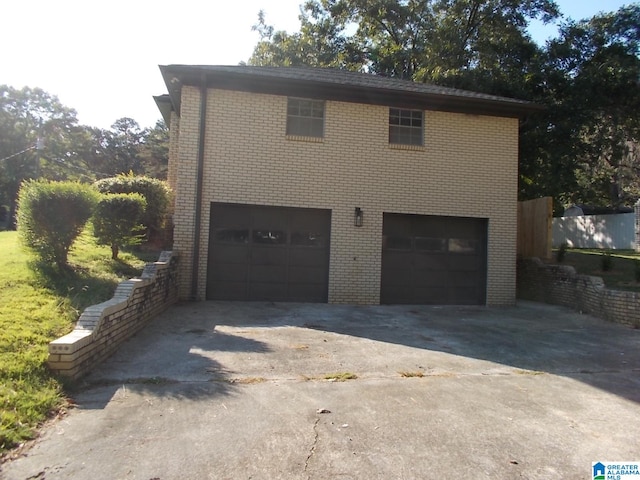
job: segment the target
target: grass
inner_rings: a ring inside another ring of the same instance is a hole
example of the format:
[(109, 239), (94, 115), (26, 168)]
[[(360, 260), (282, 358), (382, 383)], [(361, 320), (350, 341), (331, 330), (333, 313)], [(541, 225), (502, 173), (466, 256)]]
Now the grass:
[(571, 249), (567, 249), (561, 264), (573, 266), (578, 274), (597, 276), (601, 277), (608, 288), (640, 292), (640, 283), (636, 279), (636, 262), (640, 260), (640, 253), (629, 250), (572, 249)]
[(31, 255), (21, 247), (17, 232), (0, 232), (0, 343), (0, 454), (28, 439), (32, 438), (36, 427), (50, 415), (58, 410), (65, 402), (62, 382), (47, 370), (48, 342), (71, 331), (80, 313), (88, 306), (109, 299), (119, 281), (138, 275), (146, 262), (157, 259), (157, 251), (140, 255), (124, 252), (119, 260), (111, 260), (110, 248), (95, 245), (91, 235), (83, 234), (74, 246), (69, 256), (70, 268), (62, 272), (46, 267), (38, 267)]
[(324, 375), (323, 378), (325, 380), (339, 382), (344, 382), (348, 380), (358, 379), (357, 375), (350, 372), (339, 372), (337, 373), (333, 373)]

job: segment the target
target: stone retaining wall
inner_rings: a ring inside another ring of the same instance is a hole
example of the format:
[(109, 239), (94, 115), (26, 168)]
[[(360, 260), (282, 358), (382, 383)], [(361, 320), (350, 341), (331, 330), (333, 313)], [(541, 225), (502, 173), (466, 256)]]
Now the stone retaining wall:
[(75, 379), (85, 374), (113, 353), (121, 343), (139, 330), (151, 319), (163, 311), (177, 300), (177, 258), (170, 252), (162, 252), (158, 261), (146, 265), (140, 278), (121, 282), (118, 286), (111, 300), (89, 307), (82, 313), (74, 330), (70, 333), (49, 343), (48, 365), (52, 371), (63, 376)]
[(587, 313), (609, 321), (620, 323), (640, 328), (640, 293), (609, 289), (605, 287), (603, 280), (598, 277), (577, 274), (573, 267), (560, 265), (546, 265), (539, 258), (518, 259), (517, 284), (517, 290), (518, 298), (565, 306), (581, 312)]

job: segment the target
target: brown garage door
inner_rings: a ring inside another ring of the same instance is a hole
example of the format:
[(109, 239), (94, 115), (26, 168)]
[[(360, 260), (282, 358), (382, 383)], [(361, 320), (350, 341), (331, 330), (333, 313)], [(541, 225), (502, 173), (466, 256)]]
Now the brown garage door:
[(385, 213), (383, 219), (382, 271), (381, 286), (381, 303), (388, 304), (486, 304), (486, 286), (487, 264), (486, 260), (487, 226), (487, 219), (396, 214)]
[(211, 203), (207, 290), (207, 300), (257, 300), (307, 302), (326, 302), (328, 295), (328, 273), (331, 212), (327, 210), (216, 203)]

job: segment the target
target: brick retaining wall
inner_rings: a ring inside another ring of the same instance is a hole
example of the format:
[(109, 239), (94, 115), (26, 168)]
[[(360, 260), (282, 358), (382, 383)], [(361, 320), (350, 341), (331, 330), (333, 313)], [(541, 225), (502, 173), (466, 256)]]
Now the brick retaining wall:
[(139, 330), (151, 319), (163, 311), (177, 300), (177, 258), (170, 252), (162, 252), (158, 261), (146, 265), (140, 278), (121, 282), (116, 289), (113, 298), (100, 304), (88, 307), (81, 315), (75, 328), (72, 332), (49, 343), (48, 365), (53, 372), (75, 379), (85, 374), (113, 353), (121, 343)]
[(519, 299), (530, 300), (564, 306), (614, 322), (640, 328), (640, 293), (610, 289), (606, 288), (602, 279), (598, 277), (577, 274), (573, 267), (560, 265), (547, 265), (537, 258), (518, 259), (517, 282), (517, 294)]

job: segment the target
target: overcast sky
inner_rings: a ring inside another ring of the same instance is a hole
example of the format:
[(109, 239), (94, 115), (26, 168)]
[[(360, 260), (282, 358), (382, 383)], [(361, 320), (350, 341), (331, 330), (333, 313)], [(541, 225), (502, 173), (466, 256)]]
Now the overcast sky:
[[(5, 0), (0, 8), (0, 44), (2, 48), (0, 59), (0, 82), (16, 88), (39, 87), (60, 99), (63, 104), (76, 110), (81, 124), (107, 128), (117, 119), (125, 116), (133, 118), (143, 127), (153, 126), (161, 117), (151, 96), (167, 92), (157, 66), (161, 64), (204, 64), (235, 65), (248, 60), (258, 39), (257, 33), (250, 31), (260, 9), (265, 10), (268, 25), (291, 32), (298, 30), (299, 0), (183, 0), (169, 2), (165, 0), (111, 0), (106, 2), (83, 0)], [(563, 15), (577, 20), (590, 17), (600, 11), (615, 11), (621, 6), (633, 2), (621, 0), (556, 0)], [(535, 41), (542, 42), (556, 33), (555, 27), (533, 28), (531, 33)]]

